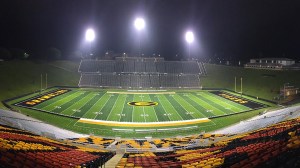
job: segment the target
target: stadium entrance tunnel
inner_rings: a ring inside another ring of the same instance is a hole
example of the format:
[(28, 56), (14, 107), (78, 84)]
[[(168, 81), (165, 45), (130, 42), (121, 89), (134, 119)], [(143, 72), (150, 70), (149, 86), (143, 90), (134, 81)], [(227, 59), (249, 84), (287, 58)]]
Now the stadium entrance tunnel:
[(126, 104), (133, 106), (155, 106), (159, 104), (157, 102), (145, 101), (138, 101), (136, 102), (129, 102)]

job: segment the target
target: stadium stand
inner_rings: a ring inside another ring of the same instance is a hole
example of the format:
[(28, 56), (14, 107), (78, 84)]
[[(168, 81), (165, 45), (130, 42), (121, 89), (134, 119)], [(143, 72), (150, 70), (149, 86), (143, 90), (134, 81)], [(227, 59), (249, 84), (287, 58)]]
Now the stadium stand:
[(129, 88), (182, 88), (198, 88), (200, 85), (200, 79), (198, 75), (193, 75), (161, 74), (159, 75), (139, 74), (93, 74), (87, 73), (89, 74), (82, 74), (79, 84), (80, 87), (106, 87)]
[[(194, 88), (200, 88), (200, 76), (206, 75), (205, 69), (204, 65), (200, 62), (190, 61), (165, 61), (161, 60), (157, 62), (155, 58), (151, 58), (145, 59), (139, 58), (134, 59), (130, 59), (102, 60), (82, 60), (78, 71), (82, 74), (78, 85), (81, 87), (101, 87), (124, 88)], [(118, 77), (119, 74), (122, 77)]]
[[(300, 145), (300, 137), (299, 139), (300, 131), (300, 118), (298, 118), (278, 123), (274, 125), (251, 132), (246, 133), (233, 136), (221, 141), (214, 143), (208, 147), (196, 147), (177, 150), (166, 152), (146, 152), (141, 154), (139, 153), (125, 153), (123, 157), (118, 164), (117, 167), (121, 168), (126, 167), (186, 167), (190, 168), (207, 167), (231, 167), (235, 168), (244, 167), (287, 167), (299, 167), (300, 163), (299, 157), (300, 157), (299, 149)], [(160, 140), (157, 144), (162, 142), (167, 140)]]
[(69, 145), (43, 137), (33, 134), (29, 132), (3, 125), (0, 125), (0, 167), (56, 167), (97, 167), (101, 166), (108, 160), (113, 157), (115, 153), (101, 150), (92, 149), (84, 147), (80, 147)]

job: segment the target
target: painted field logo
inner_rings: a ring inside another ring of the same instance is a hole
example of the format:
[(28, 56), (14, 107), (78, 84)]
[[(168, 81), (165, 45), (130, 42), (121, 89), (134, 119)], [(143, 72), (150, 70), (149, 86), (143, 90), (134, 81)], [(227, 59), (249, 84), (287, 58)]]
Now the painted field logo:
[(137, 101), (139, 102), (130, 102), (126, 103), (129, 105), (136, 106), (155, 106), (159, 104), (156, 102), (141, 101)]

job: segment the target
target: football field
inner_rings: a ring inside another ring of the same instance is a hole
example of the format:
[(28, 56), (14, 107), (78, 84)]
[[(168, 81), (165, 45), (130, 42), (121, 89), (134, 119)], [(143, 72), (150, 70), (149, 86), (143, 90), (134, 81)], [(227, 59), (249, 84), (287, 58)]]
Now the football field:
[(208, 118), (212, 118), (220, 116), (229, 115), (266, 107), (266, 105), (256, 101), (247, 99), (246, 97), (233, 94), (227, 91), (219, 90), (180, 91), (128, 91), (130, 90), (117, 91), (68, 88), (56, 88), (49, 91), (45, 91), (41, 94), (36, 95), (22, 100), (14, 104), (16, 106), (27, 108), (39, 111), (57, 114), (65, 116), (70, 116), (78, 119), (82, 118), (94, 120), (124, 122), (155, 122), (178, 121)]

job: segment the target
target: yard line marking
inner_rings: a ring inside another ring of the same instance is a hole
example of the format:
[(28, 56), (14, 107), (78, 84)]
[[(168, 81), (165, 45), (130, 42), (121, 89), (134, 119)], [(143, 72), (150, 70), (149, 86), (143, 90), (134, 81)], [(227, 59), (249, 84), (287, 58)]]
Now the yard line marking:
[[(214, 94), (208, 92), (207, 95), (205, 92), (205, 96), (206, 95), (215, 99), (222, 100), (226, 99), (225, 100), (227, 101), (222, 101), (222, 103), (224, 103), (230, 106), (239, 110), (240, 111), (245, 111), (245, 110), (237, 106), (231, 104), (229, 103), (233, 103), (237, 104), (239, 103), (237, 103), (233, 101), (231, 101), (229, 100)], [(240, 104), (239, 105), (243, 106), (244, 105)], [(249, 108), (248, 106), (247, 108)]]
[[(132, 109), (132, 113), (131, 122), (133, 122), (133, 119), (135, 107), (133, 105)], [(133, 99), (134, 101), (134, 96)]]
[[(146, 107), (141, 107), (143, 108), (144, 118), (144, 119), (146, 123), (145, 110), (144, 108)], [(143, 102), (143, 96), (141, 94), (142, 98), (141, 96)]]
[(114, 103), (113, 107), (111, 109), (109, 114), (106, 119), (107, 120), (111, 114), (115, 106), (117, 101), (118, 101), (119, 97), (119, 95), (116, 96), (118, 96)]
[[(153, 110), (156, 117), (156, 122), (158, 122), (159, 121), (157, 116), (156, 113), (155, 108), (151, 106), (151, 107)], [(147, 97), (148, 95), (148, 100), (152, 101), (152, 100), (148, 94)]]
[[(203, 107), (199, 104), (194, 101), (188, 96), (187, 98), (183, 98), (183, 95), (179, 95), (180, 98), (181, 96), (181, 100), (182, 99), (196, 110), (195, 113), (197, 113), (202, 117), (207, 117), (202, 111), (204, 108), (206, 112), (207, 109)], [(190, 95), (191, 95), (191, 93), (187, 93)]]
[[(177, 99), (181, 99), (180, 100), (185, 102), (185, 103), (189, 105), (193, 108), (195, 112), (199, 110), (196, 109), (191, 105), (183, 99), (179, 96), (181, 95), (176, 95), (173, 97), (176, 102), (184, 109), (185, 109), (186, 112), (189, 112), (185, 107), (181, 105), (182, 104), (178, 102)], [(194, 118), (198, 118), (199, 117), (195, 117), (191, 114), (187, 114)]]
[[(110, 98), (111, 97), (107, 98), (105, 103), (98, 112), (102, 112), (101, 111), (106, 104)], [(95, 119), (99, 114), (95, 114), (97, 115), (93, 118)], [(105, 94), (107, 94), (106, 92)]]
[[(75, 113), (79, 111), (76, 111), (79, 110), (92, 99), (96, 96), (94, 95), (83, 104), (77, 108), (77, 110), (71, 110), (74, 112), (72, 114), (70, 114), (70, 116), (74, 116), (72, 115)], [(86, 96), (84, 98), (85, 98), (89, 95), (93, 93), (92, 92), (90, 93)], [(66, 112), (67, 110), (68, 109), (74, 105), (71, 105), (70, 107), (65, 110)], [(83, 98), (81, 99), (79, 99), (81, 100), (77, 102), (81, 102), (81, 101)]]
[[(216, 108), (210, 104), (206, 102), (202, 99), (192, 94), (191, 93), (191, 97), (193, 97), (194, 99), (191, 98), (191, 100), (200, 105), (200, 106), (206, 110), (210, 110), (212, 108), (214, 108), (218, 110), (220, 109)], [(211, 108), (209, 109), (208, 109), (204, 106), (199, 104), (203, 103), (201, 102), (205, 102), (202, 104), (204, 104), (210, 107)], [(215, 116), (219, 116), (214, 113), (215, 112), (210, 112)], [(207, 116), (210, 117), (212, 116)]]
[[(172, 107), (175, 111), (176, 110), (172, 105), (167, 99), (168, 98), (165, 98), (167, 102), (168, 101), (171, 105), (171, 109)], [(161, 103), (163, 108), (167, 114), (169, 113), (165, 110), (163, 103)], [(179, 115), (177, 111), (176, 111), (178, 115), (181, 119), (182, 120), (184, 119)], [(172, 121), (174, 120), (170, 120), (172, 119), (167, 115), (171, 122)], [(157, 97), (160, 102), (163, 102), (158, 98), (161, 96)], [(164, 95), (163, 94), (163, 96), (164, 96)]]
[[(91, 100), (97, 96), (98, 95), (93, 94), (93, 98), (92, 96), (89, 100), (85, 101), (87, 102), (85, 103), (79, 108), (78, 109), (78, 110), (82, 110), (80, 109), (85, 106), (89, 101), (90, 103), (90, 99)], [(78, 111), (76, 111), (70, 115), (73, 116), (73, 114), (74, 114)], [(90, 94), (93, 92), (89, 93)], [(87, 111), (84, 113), (85, 114)], [(73, 109), (73, 111), (74, 111), (74, 110)]]
[(94, 104), (83, 116), (83, 117), (87, 115), (91, 112), (95, 112), (90, 110), (93, 109), (95, 105), (97, 105), (99, 102), (100, 101), (103, 99), (104, 99), (106, 93), (103, 93), (103, 94)]
[[(168, 113), (165, 109), (162, 102), (159, 98), (161, 96), (155, 95), (156, 97), (159, 101), (165, 112)], [(169, 121), (173, 121), (171, 119), (167, 114), (167, 116), (169, 119)]]
[[(60, 114), (64, 114), (63, 112), (65, 111), (68, 111), (68, 109), (70, 109), (72, 106), (77, 104), (77, 102), (80, 102), (83, 98), (87, 97), (90, 93), (86, 92), (81, 93), (79, 92), (78, 94), (76, 94), (76, 97), (75, 97), (72, 100), (68, 101), (60, 105), (62, 107), (62, 106), (66, 106), (64, 109), (62, 109), (60, 108), (60, 110), (58, 110), (58, 112), (54, 110), (56, 110), (56, 108), (53, 109), (53, 112), (60, 113)], [(66, 105), (68, 105), (70, 102), (72, 103), (74, 101), (74, 99), (78, 99), (76, 103), (73, 103), (72, 105), (66, 106)], [(83, 97), (81, 97), (83, 95)], [(78, 98), (80, 98), (79, 100)], [(67, 114), (65, 114), (66, 116)]]
[[(47, 107), (55, 103), (59, 102), (59, 101), (68, 97), (71, 96), (77, 92), (72, 93), (73, 90), (70, 91), (65, 94), (69, 93), (70, 94), (65, 97), (61, 98), (57, 101), (54, 101), (54, 102), (47, 105), (41, 108), (42, 109)], [(64, 95), (64, 94), (57, 96), (52, 99), (54, 99)], [(45, 102), (47, 102), (46, 100)]]
[(207, 95), (204, 93), (200, 94), (196, 94), (197, 96), (198, 97), (202, 97), (200, 98), (206, 102), (210, 102), (210, 104), (211, 104), (222, 113), (225, 114), (230, 114), (234, 111), (230, 110), (225, 109), (225, 108), (224, 106), (217, 103), (212, 100), (211, 98), (205, 96)]
[[(122, 114), (124, 110), (124, 106), (126, 103), (127, 95), (124, 100), (124, 102), (122, 107), (121, 114)], [(122, 117), (120, 114), (119, 123)]]
[[(175, 109), (176, 106), (174, 106), (175, 104), (174, 103), (176, 103), (180, 105), (182, 109), (184, 109), (181, 105), (181, 104), (177, 102), (174, 98), (175, 95), (169, 95), (170, 98), (168, 99), (166, 95), (165, 98), (169, 103), (175, 111), (174, 110), (174, 115), (175, 113), (182, 118), (183, 121), (184, 120), (189, 120), (195, 118), (193, 117), (189, 119), (189, 118), (184, 119), (182, 117), (182, 114), (185, 118), (185, 112), (181, 113), (181, 111), (178, 111), (176, 107)], [(172, 103), (171, 101), (169, 100), (172, 100), (176, 102)], [(188, 115), (186, 116), (190, 116), (192, 115)]]
[[(66, 96), (66, 97), (59, 99), (59, 100), (49, 104), (47, 106), (40, 108), (42, 109), (46, 108), (51, 105), (51, 106), (56, 103), (62, 102), (63, 100), (75, 95), (77, 92), (72, 93), (72, 91), (70, 91), (71, 94)], [(52, 109), (51, 110), (51, 111), (55, 109), (56, 108)], [(57, 97), (59, 97), (58, 95)], [(47, 102), (46, 100), (45, 102)]]

